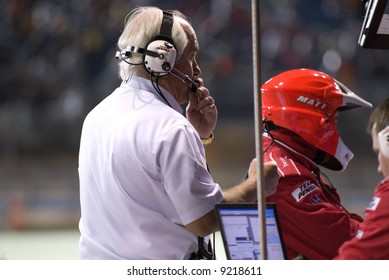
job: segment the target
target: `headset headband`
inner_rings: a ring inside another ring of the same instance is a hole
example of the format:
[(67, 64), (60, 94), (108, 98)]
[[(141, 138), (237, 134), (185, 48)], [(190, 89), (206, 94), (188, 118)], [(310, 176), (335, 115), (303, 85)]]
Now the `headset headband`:
[(160, 34), (155, 37), (153, 41), (156, 40), (165, 40), (174, 45), (172, 38), (173, 17), (173, 15), (172, 13), (167, 11), (163, 11), (163, 17), (161, 26), (160, 30)]

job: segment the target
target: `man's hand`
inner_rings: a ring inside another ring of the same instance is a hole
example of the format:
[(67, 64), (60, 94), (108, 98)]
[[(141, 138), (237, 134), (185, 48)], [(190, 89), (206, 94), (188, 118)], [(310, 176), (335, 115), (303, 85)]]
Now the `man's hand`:
[(193, 93), (186, 109), (187, 118), (197, 131), (202, 139), (207, 139), (212, 133), (216, 126), (218, 113), (214, 100), (210, 95), (209, 90), (203, 86), (203, 82), (202, 79), (195, 79), (199, 84), (197, 91)]
[[(277, 171), (277, 167), (276, 162), (272, 161), (270, 162), (265, 162), (264, 165), (264, 170), (265, 196), (267, 197), (275, 193), (276, 192), (276, 188), (278, 184), (279, 176)], [(251, 161), (248, 173), (248, 178), (251, 178), (256, 179), (256, 173), (257, 159), (255, 158)]]
[(277, 167), (276, 162), (272, 161), (270, 162), (265, 162), (264, 165), (265, 186), (265, 196), (267, 197), (275, 193), (278, 184), (279, 176), (277, 169)]

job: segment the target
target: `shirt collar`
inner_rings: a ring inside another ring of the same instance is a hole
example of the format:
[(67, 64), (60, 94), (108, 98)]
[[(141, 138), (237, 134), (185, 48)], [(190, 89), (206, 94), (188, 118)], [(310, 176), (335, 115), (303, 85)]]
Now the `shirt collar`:
[[(151, 81), (142, 77), (136, 76), (131, 76), (122, 81), (122, 85), (129, 85), (132, 87), (147, 91), (152, 93), (159, 99), (163, 102), (166, 103), (161, 97), (156, 90), (153, 85)], [(160, 86), (159, 87), (162, 93), (168, 102), (174, 110), (182, 114), (184, 113), (183, 109), (181, 106), (169, 91)]]

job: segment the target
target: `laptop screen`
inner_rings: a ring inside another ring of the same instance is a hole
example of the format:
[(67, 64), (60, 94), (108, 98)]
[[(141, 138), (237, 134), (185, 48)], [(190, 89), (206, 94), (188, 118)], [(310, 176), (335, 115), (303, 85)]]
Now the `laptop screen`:
[[(254, 260), (261, 259), (260, 252), (260, 234), (257, 204), (217, 204), (216, 209), (219, 221), (221, 234), (226, 254), (228, 260)], [(269, 260), (285, 260), (285, 250), (281, 233), (277, 214), (275, 204), (268, 203), (265, 210), (266, 216), (267, 252)]]

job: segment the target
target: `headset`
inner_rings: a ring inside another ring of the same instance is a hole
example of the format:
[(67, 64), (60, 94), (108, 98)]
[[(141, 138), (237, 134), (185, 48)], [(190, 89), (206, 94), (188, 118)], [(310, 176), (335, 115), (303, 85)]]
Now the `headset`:
[(163, 11), (163, 16), (162, 23), (160, 29), (160, 34), (155, 37), (148, 45), (146, 49), (147, 49), (149, 53), (154, 53), (154, 55), (145, 55), (144, 62), (145, 67), (148, 72), (158, 76), (164, 76), (168, 74), (174, 67), (176, 60), (177, 52), (172, 39), (173, 16), (171, 12)]
[(382, 130), (378, 133), (378, 140), (380, 147), (380, 152), (387, 158), (389, 158), (389, 124), (387, 127)]
[(195, 93), (199, 85), (188, 76), (174, 68), (177, 56), (177, 52), (172, 38), (173, 14), (167, 11), (163, 11), (163, 18), (159, 34), (150, 41), (147, 46), (146, 49), (134, 46), (127, 46), (124, 50), (116, 52), (116, 58), (131, 64), (127, 59), (129, 59), (132, 53), (137, 53), (144, 56), (143, 64), (146, 70), (155, 78), (165, 76), (170, 73), (187, 83), (190, 88)]

